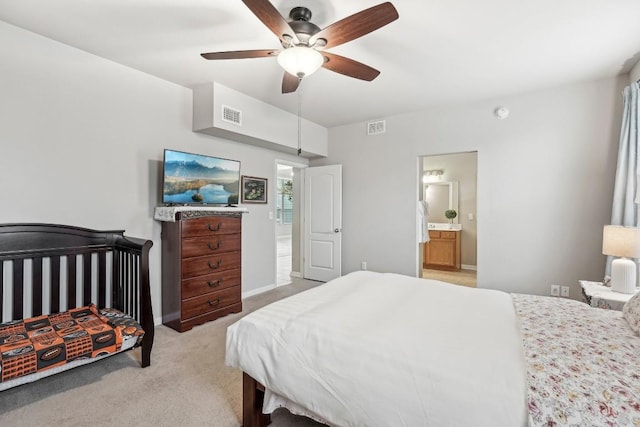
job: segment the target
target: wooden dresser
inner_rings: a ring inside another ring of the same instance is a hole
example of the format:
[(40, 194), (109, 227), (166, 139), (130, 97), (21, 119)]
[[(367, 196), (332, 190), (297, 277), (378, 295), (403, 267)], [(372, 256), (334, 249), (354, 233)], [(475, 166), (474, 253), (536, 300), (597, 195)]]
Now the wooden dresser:
[(177, 212), (175, 222), (162, 222), (162, 319), (164, 324), (178, 331), (183, 332), (191, 329), (195, 326), (229, 314), (242, 311), (241, 292), (241, 214), (235, 213), (226, 214)]
[(447, 231), (441, 230), (429, 230), (429, 235), (430, 241), (424, 244), (424, 254), (423, 267), (427, 268), (456, 271), (461, 270), (461, 240), (460, 236), (461, 232), (456, 230)]

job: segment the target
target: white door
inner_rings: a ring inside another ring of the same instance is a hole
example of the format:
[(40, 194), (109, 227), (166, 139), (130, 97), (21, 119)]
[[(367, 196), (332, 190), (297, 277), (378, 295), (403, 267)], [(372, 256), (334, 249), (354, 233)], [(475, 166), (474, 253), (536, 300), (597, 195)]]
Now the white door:
[(311, 167), (305, 169), (305, 212), (304, 269), (304, 278), (326, 282), (341, 275), (341, 238), (342, 216), (342, 165), (330, 165), (329, 166)]

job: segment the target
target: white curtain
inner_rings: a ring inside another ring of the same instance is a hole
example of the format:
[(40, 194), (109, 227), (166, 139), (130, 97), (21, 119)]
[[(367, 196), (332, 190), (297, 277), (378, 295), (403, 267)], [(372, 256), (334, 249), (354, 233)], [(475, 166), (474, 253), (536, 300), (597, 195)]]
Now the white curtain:
[[(639, 182), (640, 178), (639, 161), (638, 157), (640, 151), (638, 135), (639, 87), (638, 82), (634, 82), (625, 88), (623, 93), (624, 103), (624, 109), (621, 128), (617, 168), (615, 180), (613, 204), (612, 209), (611, 224), (638, 227), (639, 223), (638, 209), (640, 201), (640, 187)], [(613, 257), (608, 256), (605, 274), (609, 275), (611, 262)]]

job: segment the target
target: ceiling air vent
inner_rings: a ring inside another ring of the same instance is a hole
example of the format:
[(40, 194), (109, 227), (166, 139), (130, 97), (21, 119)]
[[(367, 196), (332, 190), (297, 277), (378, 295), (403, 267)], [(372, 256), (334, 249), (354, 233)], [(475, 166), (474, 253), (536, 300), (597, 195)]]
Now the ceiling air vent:
[(367, 134), (369, 135), (373, 135), (385, 133), (385, 122), (386, 121), (382, 120), (381, 121), (369, 122), (367, 125)]
[(242, 125), (242, 112), (239, 110), (223, 105), (222, 106), (222, 120), (226, 122), (232, 123), (238, 125)]

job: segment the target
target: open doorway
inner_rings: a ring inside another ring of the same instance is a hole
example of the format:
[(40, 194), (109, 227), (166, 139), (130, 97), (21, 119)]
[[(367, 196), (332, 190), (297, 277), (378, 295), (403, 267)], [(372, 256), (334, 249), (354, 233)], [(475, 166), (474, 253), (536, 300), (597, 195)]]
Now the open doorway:
[(289, 165), (277, 164), (276, 203), (276, 237), (277, 245), (276, 249), (277, 263), (276, 286), (279, 286), (290, 283), (291, 279), (292, 265), (292, 246), (293, 224), (293, 167)]
[(477, 220), (476, 216), (477, 172), (477, 152), (466, 152), (422, 157), (420, 163), (419, 202), (424, 213), (425, 232), (420, 234), (420, 267), (421, 277), (444, 281), (460, 285), (477, 287)]
[(288, 162), (276, 161), (277, 175), (275, 199), (276, 245), (276, 287), (291, 283), (292, 277), (301, 277), (301, 202), (302, 198), (301, 185), (301, 172), (304, 165), (298, 165)]

